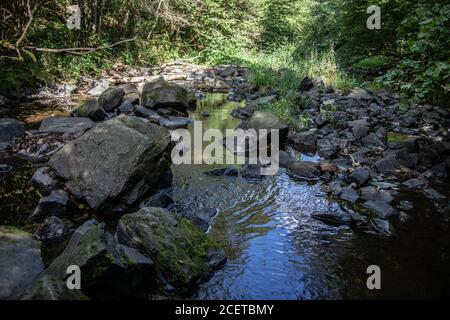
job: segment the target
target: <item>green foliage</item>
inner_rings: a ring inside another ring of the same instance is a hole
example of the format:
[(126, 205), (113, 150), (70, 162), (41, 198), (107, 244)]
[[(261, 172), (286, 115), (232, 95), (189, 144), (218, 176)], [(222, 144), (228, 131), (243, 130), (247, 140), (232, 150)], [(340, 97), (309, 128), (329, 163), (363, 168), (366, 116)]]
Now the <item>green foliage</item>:
[(449, 106), (450, 84), (450, 58), (448, 49), (450, 48), (450, 4), (443, 5), (428, 3), (422, 3), (417, 5), (413, 14), (404, 19), (399, 27), (399, 51), (402, 55), (402, 59), (398, 64), (397, 68), (390, 72), (383, 80), (389, 85), (397, 89), (402, 93), (404, 97), (414, 101), (426, 101), (443, 104)]
[(357, 69), (366, 70), (372, 70), (386, 68), (390, 67), (392, 64), (391, 60), (387, 57), (380, 55), (375, 55), (377, 56), (373, 56), (365, 58), (356, 63), (355, 66)]

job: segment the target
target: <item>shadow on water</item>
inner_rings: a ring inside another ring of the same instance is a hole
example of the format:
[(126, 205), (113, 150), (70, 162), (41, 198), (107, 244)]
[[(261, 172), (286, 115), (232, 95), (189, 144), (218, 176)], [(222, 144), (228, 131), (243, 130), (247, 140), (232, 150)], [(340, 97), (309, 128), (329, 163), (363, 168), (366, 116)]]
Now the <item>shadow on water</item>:
[[(406, 222), (394, 222), (398, 236), (395, 240), (375, 238), (355, 232), (347, 227), (332, 227), (310, 218), (311, 213), (317, 210), (341, 210), (338, 204), (329, 199), (320, 190), (320, 183), (314, 184), (293, 180), (282, 168), (278, 175), (255, 181), (246, 180), (239, 177), (211, 177), (201, 173), (223, 165), (173, 165), (174, 177), (173, 198), (188, 210), (197, 210), (205, 208), (217, 208), (219, 213), (209, 234), (227, 248), (228, 261), (224, 268), (215, 273), (211, 280), (203, 284), (194, 298), (199, 299), (309, 299), (418, 298), (449, 297), (448, 285), (450, 280), (448, 251), (450, 237), (447, 226), (429, 202), (415, 195), (406, 196), (417, 205)], [(194, 119), (203, 120), (203, 129), (210, 128), (224, 129), (236, 127), (240, 121), (228, 116), (238, 104), (224, 100), (224, 96), (216, 95), (201, 103), (196, 111), (191, 114)], [(380, 265), (382, 272), (382, 290), (372, 292), (366, 288), (367, 267), (373, 264)], [(319, 161), (318, 155), (304, 155), (288, 150), (294, 158), (311, 161)], [(206, 110), (211, 117), (201, 117)]]

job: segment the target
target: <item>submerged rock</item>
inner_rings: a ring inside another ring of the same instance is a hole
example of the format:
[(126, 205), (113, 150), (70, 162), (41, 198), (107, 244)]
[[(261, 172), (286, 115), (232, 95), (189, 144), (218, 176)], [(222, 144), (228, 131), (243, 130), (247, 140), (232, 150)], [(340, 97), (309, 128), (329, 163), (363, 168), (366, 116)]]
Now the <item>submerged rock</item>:
[(349, 214), (341, 212), (320, 211), (316, 211), (311, 214), (311, 217), (318, 220), (322, 221), (328, 224), (339, 226), (344, 225), (350, 225), (352, 221), (352, 217)]
[(57, 173), (67, 181), (66, 185), (69, 191), (77, 197), (86, 201), (90, 207), (96, 210), (104, 210), (114, 202), (130, 207), (151, 189), (157, 185), (160, 179), (170, 165), (170, 135), (166, 129), (152, 124), (135, 117), (121, 116), (100, 124), (79, 138), (66, 145), (50, 159), (49, 164)]
[(217, 209), (199, 209), (201, 210), (197, 210), (189, 212), (183, 214), (183, 216), (190, 220), (205, 233), (208, 230), (211, 223), (212, 218), (216, 216), (218, 211)]
[[(157, 278), (163, 281), (162, 285), (171, 286), (175, 288), (188, 288), (209, 276), (214, 269), (225, 262), (225, 258), (216, 243), (214, 242), (199, 229), (186, 219), (180, 217), (176, 214), (160, 208), (145, 208), (135, 213), (125, 215), (120, 219), (117, 229), (117, 237), (120, 243), (136, 249), (154, 261)], [(217, 260), (217, 254), (221, 254), (221, 258)], [(214, 263), (210, 262), (214, 256)]]
[(239, 173), (237, 169), (233, 167), (229, 167), (231, 168), (222, 168), (214, 169), (203, 173), (206, 175), (211, 176), (238, 176), (238, 172)]
[(371, 222), (371, 226), (374, 228), (375, 232), (381, 235), (386, 237), (393, 238), (395, 237), (395, 231), (393, 227), (389, 221), (384, 220), (376, 218), (375, 218), (370, 221)]
[(44, 269), (44, 264), (41, 256), (40, 245), (39, 241), (34, 240), (33, 235), (13, 227), (0, 226), (0, 300), (7, 299), (16, 299), (20, 297), (27, 286), (31, 284)]

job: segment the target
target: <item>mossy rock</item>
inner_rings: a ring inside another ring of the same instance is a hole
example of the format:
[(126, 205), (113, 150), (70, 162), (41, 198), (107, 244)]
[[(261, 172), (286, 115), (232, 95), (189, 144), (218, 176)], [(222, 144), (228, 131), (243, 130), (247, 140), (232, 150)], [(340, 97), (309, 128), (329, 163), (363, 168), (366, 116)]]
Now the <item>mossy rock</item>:
[[(224, 261), (225, 257), (217, 259), (217, 253), (222, 254), (219, 246), (191, 222), (174, 213), (161, 208), (150, 207), (142, 209), (135, 213), (126, 215), (121, 218), (118, 225), (117, 236), (120, 243), (136, 249), (154, 261), (157, 278), (162, 279), (169, 285), (177, 289), (187, 289), (209, 276), (217, 265)], [(212, 258), (218, 261), (212, 263)]]

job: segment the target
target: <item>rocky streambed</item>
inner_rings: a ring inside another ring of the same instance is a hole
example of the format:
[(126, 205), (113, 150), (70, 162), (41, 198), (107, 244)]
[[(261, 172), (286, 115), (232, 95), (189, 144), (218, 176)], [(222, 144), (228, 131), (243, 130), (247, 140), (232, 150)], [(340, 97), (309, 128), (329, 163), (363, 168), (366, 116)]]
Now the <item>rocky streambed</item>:
[[(309, 127), (302, 129), (286, 126), (262, 108), (278, 98), (277, 93), (254, 87), (246, 82), (246, 70), (232, 65), (208, 69), (180, 63), (147, 71), (120, 67), (99, 79), (82, 79), (77, 86), (64, 85), (55, 92), (42, 91), (37, 97), (56, 102), (69, 110), (31, 124), (18, 122), (22, 117), (4, 107), (1, 112), (10, 118), (0, 119), (1, 146), (0, 243), (0, 298), (51, 299), (170, 298), (183, 297), (233, 299), (272, 298), (276, 299), (448, 297), (450, 237), (448, 231), (449, 194), (448, 187), (449, 161), (448, 112), (434, 106), (402, 106), (394, 94), (382, 91), (372, 93), (358, 88), (347, 94), (336, 92), (319, 81), (306, 78), (298, 87), (299, 106), (292, 111), (294, 115), (310, 119)], [(274, 176), (260, 176), (259, 165), (171, 165), (170, 154), (173, 147), (169, 130), (181, 127), (193, 131), (193, 120), (203, 120), (203, 129), (281, 128), (280, 172)], [(369, 291), (365, 285), (367, 266), (377, 264), (383, 271), (383, 291)], [(78, 265), (83, 275), (82, 290), (68, 290), (66, 284), (68, 265)]]

